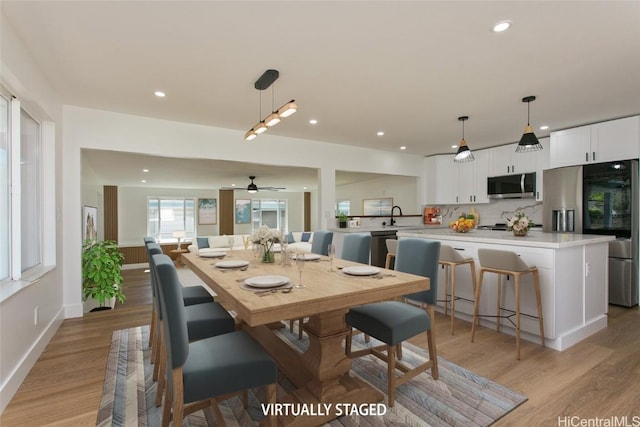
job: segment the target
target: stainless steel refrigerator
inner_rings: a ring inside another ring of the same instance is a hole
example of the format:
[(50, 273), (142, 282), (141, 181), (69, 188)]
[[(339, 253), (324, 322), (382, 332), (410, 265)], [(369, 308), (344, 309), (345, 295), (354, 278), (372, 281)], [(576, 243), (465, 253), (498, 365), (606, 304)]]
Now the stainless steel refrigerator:
[(544, 196), (543, 207), (543, 232), (562, 232), (615, 235), (617, 239), (609, 244), (609, 303), (630, 307), (638, 304), (639, 278), (638, 266), (639, 220), (638, 173), (638, 160), (626, 160), (544, 170), (543, 175)]

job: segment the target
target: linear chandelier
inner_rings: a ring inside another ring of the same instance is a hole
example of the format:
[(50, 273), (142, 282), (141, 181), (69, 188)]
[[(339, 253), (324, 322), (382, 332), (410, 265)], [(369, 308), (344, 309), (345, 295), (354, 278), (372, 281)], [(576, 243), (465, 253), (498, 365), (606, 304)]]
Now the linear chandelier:
[[(298, 107), (294, 99), (286, 103), (276, 110), (274, 108), (274, 93), (272, 87), (272, 113), (262, 119), (248, 131), (245, 133), (244, 138), (246, 141), (250, 141), (256, 138), (259, 134), (263, 133), (280, 122), (282, 118), (289, 117), (297, 111)], [(255, 89), (262, 91), (270, 87), (279, 77), (279, 71), (272, 69), (267, 69), (262, 75), (254, 84)], [(262, 117), (261, 108), (262, 106), (261, 95), (260, 91), (260, 117)]]

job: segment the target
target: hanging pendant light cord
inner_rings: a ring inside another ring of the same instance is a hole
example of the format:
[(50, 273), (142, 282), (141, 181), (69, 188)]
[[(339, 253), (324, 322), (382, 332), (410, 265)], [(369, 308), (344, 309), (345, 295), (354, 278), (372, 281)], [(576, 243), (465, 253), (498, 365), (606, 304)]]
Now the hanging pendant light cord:
[(530, 126), (530, 101), (527, 102), (528, 108), (528, 113), (527, 126)]

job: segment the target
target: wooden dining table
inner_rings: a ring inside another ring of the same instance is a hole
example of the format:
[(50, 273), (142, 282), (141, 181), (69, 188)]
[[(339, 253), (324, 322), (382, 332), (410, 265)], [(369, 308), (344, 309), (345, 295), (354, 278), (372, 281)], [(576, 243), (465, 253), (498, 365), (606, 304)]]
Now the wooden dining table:
[[(347, 404), (364, 404), (380, 402), (385, 397), (381, 392), (350, 373), (352, 360), (346, 356), (343, 343), (350, 330), (343, 318), (351, 307), (395, 298), (408, 294), (429, 289), (429, 278), (381, 268), (376, 276), (352, 276), (343, 272), (343, 267), (364, 265), (339, 259), (333, 261), (335, 271), (331, 271), (327, 256), (315, 261), (306, 261), (302, 273), (303, 288), (294, 287), (290, 292), (253, 292), (242, 283), (248, 278), (267, 275), (287, 276), (294, 285), (299, 283), (299, 273), (294, 261), (289, 265), (281, 265), (279, 253), (275, 263), (263, 263), (255, 261), (251, 250), (228, 251), (223, 260), (248, 260), (251, 265), (245, 269), (221, 269), (214, 266), (221, 259), (202, 258), (193, 253), (183, 254), (182, 261), (217, 294), (216, 300), (235, 313), (238, 324), (259, 342), (276, 361), (280, 370), (296, 388), (282, 399), (279, 395), (278, 401), (318, 408), (331, 407), (330, 411), (304, 416), (281, 415), (278, 425), (295, 426), (321, 425), (341, 415), (336, 409)], [(308, 349), (302, 353), (280, 338), (275, 325), (282, 325), (282, 320), (309, 318), (303, 325), (309, 341)]]

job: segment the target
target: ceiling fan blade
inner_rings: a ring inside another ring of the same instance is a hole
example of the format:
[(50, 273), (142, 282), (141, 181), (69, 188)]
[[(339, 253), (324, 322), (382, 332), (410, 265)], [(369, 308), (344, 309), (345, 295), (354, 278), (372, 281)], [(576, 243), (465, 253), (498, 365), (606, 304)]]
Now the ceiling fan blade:
[(258, 187), (259, 190), (270, 191), (275, 191), (284, 190), (287, 188), (285, 187)]

